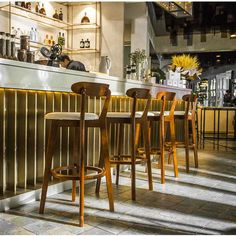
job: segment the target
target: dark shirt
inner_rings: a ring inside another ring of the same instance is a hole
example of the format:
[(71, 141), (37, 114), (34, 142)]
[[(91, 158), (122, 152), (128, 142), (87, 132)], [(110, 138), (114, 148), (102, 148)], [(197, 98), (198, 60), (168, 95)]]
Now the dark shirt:
[(82, 71), (86, 71), (84, 64), (78, 61), (75, 61), (71, 60), (67, 66), (67, 69), (75, 70)]

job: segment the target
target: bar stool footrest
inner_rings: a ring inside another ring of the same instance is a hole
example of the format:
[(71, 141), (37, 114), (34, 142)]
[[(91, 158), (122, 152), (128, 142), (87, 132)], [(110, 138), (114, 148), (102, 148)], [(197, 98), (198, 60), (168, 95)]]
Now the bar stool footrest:
[[(78, 173), (77, 172), (78, 167), (73, 165), (69, 165), (71, 166), (64, 166), (53, 169), (51, 171), (52, 176), (59, 179), (66, 180), (80, 180), (80, 174)], [(86, 168), (85, 166), (85, 171), (84, 180), (88, 180), (95, 179), (99, 178), (105, 175), (105, 170), (101, 168), (92, 166), (87, 166)], [(70, 171), (70, 169), (73, 173), (73, 169), (76, 173), (74, 174), (63, 174), (59, 172), (64, 171)], [(89, 170), (95, 172), (97, 173), (86, 174), (86, 172)]]
[[(118, 156), (114, 156), (110, 157), (110, 163), (113, 164), (125, 164), (130, 165), (132, 164), (131, 157), (130, 155), (122, 155)], [(142, 156), (136, 156), (135, 164), (141, 164), (146, 161), (146, 160), (147, 159)]]

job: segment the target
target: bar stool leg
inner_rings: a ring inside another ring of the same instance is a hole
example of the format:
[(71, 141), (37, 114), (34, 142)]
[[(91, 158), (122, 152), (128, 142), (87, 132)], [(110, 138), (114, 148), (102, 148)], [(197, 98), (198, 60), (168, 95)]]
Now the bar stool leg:
[(175, 177), (178, 177), (178, 164), (176, 152), (176, 145), (175, 130), (175, 122), (173, 118), (170, 122), (170, 129), (171, 141), (172, 147), (173, 159), (174, 169)]
[(47, 148), (46, 157), (45, 169), (44, 173), (44, 177), (43, 181), (41, 197), (40, 204), (39, 213), (42, 214), (44, 213), (45, 204), (48, 186), (49, 179), (51, 175), (51, 171), (52, 159), (55, 145), (56, 141), (57, 132), (58, 128), (55, 122), (51, 120), (49, 135)]
[(192, 128), (193, 142), (194, 156), (195, 168), (198, 168), (198, 159), (197, 144), (197, 137), (195, 123), (196, 125), (195, 120), (196, 119), (192, 119)]
[[(119, 134), (118, 138), (119, 136), (118, 145), (118, 159), (120, 159), (120, 156), (122, 152), (123, 146), (123, 136), (124, 126), (125, 125), (121, 124), (119, 126)], [(120, 166), (118, 163), (116, 166), (116, 185), (119, 185), (119, 180)]]
[[(73, 174), (77, 174), (76, 173), (78, 169), (77, 169), (79, 165), (78, 160), (79, 160), (78, 158), (79, 148), (78, 150), (79, 138), (79, 128), (74, 128), (74, 133), (73, 150), (73, 158), (74, 166), (77, 167), (73, 169)], [(72, 180), (72, 202), (75, 202), (76, 198), (76, 180)]]
[(164, 134), (165, 136), (164, 128), (165, 124), (164, 117), (161, 117), (160, 120), (160, 130), (159, 128), (160, 132), (159, 136), (160, 144), (160, 156), (161, 162), (160, 160), (161, 168), (161, 183), (164, 184), (165, 182), (165, 169), (164, 164), (165, 166), (164, 159), (164, 146), (165, 138)]
[(188, 174), (189, 170), (189, 120), (185, 118), (184, 123), (184, 131), (185, 135), (184, 133), (185, 139), (185, 150), (186, 166), (186, 171)]
[(132, 121), (131, 124), (131, 182), (132, 196), (132, 200), (136, 200), (136, 183), (135, 178), (136, 178), (135, 174), (136, 176), (135, 170), (136, 154), (135, 137), (135, 121)]
[(108, 137), (106, 128), (101, 128), (101, 137), (102, 147), (100, 148), (104, 149), (102, 151), (102, 155), (104, 155), (100, 158), (104, 160), (105, 166), (106, 180), (107, 190), (109, 202), (109, 207), (111, 212), (114, 212), (114, 206), (113, 193), (112, 188), (111, 171), (110, 162), (109, 158), (108, 141)]
[(143, 136), (144, 140), (145, 150), (147, 162), (148, 179), (149, 183), (149, 190), (153, 190), (152, 173), (151, 163), (150, 152), (150, 145), (149, 132), (149, 128), (148, 130), (149, 125), (146, 123), (142, 125)]
[(80, 174), (80, 227), (83, 227), (84, 223), (84, 176), (85, 172), (84, 157), (84, 153), (85, 135), (85, 122), (81, 120), (80, 123), (80, 140), (79, 144), (80, 158), (80, 167), (79, 165), (80, 170), (78, 171), (80, 171), (79, 176)]
[[(101, 146), (100, 153), (100, 157), (98, 166), (101, 168), (104, 168), (104, 156), (102, 147)], [(101, 182), (101, 178), (98, 178), (97, 180), (96, 187), (95, 191), (96, 195), (99, 195)], [(101, 141), (102, 143), (102, 140)]]

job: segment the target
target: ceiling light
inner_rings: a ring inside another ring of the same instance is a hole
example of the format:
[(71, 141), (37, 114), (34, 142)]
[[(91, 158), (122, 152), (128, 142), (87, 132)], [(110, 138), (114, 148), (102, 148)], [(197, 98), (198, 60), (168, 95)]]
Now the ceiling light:
[(192, 16), (192, 2), (179, 2), (181, 1), (175, 2), (162, 2), (156, 1), (156, 3), (169, 13), (178, 18)]
[(230, 40), (232, 38), (236, 38), (236, 33), (234, 33), (230, 35)]
[(216, 58), (220, 58), (222, 56), (218, 54), (217, 56), (216, 54)]

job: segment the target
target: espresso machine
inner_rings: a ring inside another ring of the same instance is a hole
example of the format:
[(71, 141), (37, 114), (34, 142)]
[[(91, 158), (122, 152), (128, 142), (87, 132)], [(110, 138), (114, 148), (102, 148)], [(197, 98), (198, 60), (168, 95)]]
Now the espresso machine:
[(61, 55), (62, 51), (62, 46), (60, 44), (56, 44), (50, 47), (52, 48), (49, 49), (45, 47), (42, 47), (40, 50), (41, 53), (44, 57), (49, 58), (47, 65), (49, 66), (58, 67), (59, 67), (59, 62), (58, 57)]

